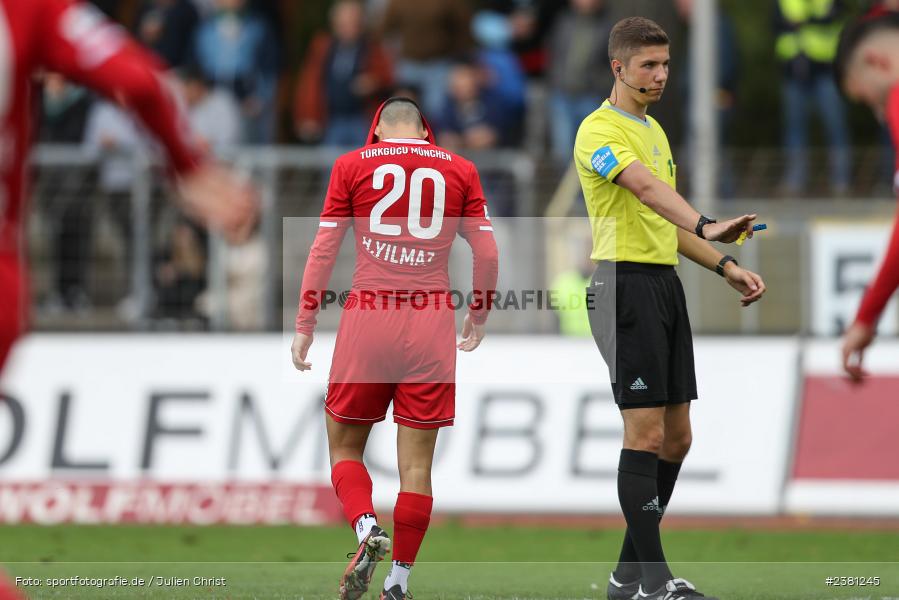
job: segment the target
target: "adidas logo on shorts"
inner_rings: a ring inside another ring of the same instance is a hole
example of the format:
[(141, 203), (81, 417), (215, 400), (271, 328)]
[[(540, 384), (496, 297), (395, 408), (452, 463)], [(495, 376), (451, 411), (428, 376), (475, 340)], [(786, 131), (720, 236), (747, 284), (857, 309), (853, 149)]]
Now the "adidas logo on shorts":
[(646, 390), (649, 388), (639, 376), (630, 386), (630, 390), (634, 391), (641, 390)]

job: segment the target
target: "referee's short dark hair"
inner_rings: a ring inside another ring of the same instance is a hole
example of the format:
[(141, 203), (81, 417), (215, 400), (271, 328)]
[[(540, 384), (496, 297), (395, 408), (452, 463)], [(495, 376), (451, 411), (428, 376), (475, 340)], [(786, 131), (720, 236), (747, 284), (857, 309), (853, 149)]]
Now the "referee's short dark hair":
[(642, 17), (630, 17), (618, 21), (611, 30), (608, 48), (609, 59), (617, 59), (626, 64), (643, 47), (669, 45), (669, 38), (665, 31), (655, 21)]
[(899, 32), (899, 13), (890, 13), (877, 17), (863, 17), (856, 20), (844, 28), (841, 33), (835, 58), (833, 64), (834, 75), (837, 87), (845, 93), (845, 85), (850, 63), (858, 47), (870, 36), (881, 31), (892, 31)]

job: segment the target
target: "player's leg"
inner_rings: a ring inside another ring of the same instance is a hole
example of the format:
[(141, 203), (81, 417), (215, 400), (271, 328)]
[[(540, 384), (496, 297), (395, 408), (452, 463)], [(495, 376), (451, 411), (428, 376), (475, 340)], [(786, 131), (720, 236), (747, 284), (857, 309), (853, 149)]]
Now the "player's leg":
[(384, 419), (394, 392), (394, 384), (386, 382), (382, 360), (384, 352), (382, 343), (383, 319), (388, 313), (371, 314), (360, 310), (347, 310), (341, 316), (329, 378), (329, 383), (325, 400), (326, 426), (332, 470), (332, 482), (345, 511), (346, 518), (356, 532), (360, 542), (367, 536), (372, 526), (376, 524), (371, 500), (372, 483), (363, 461), (363, 453), (372, 424)]
[[(639, 584), (658, 586), (671, 578), (662, 549), (658, 519), (658, 457), (664, 438), (664, 407), (668, 400), (670, 351), (669, 334), (670, 301), (667, 297), (670, 279), (676, 277), (672, 268), (619, 262), (610, 276), (607, 272), (614, 267), (601, 264), (594, 275), (594, 290), (598, 296), (597, 307), (591, 315), (591, 324), (597, 344), (610, 368), (614, 398), (621, 411), (625, 431), (624, 442), (619, 461), (618, 490), (619, 500), (628, 526), (617, 565), (609, 580), (608, 597), (614, 600), (635, 597)], [(607, 288), (615, 286), (614, 293)]]
[(692, 444), (692, 431), (689, 413), (691, 402), (685, 402), (666, 406), (664, 419), (665, 425), (665, 433), (663, 443), (659, 454), (658, 475), (658, 480), (660, 507), (660, 519), (664, 513), (671, 497), (682, 464)]
[[(663, 415), (663, 437), (657, 462), (658, 518), (659, 522), (670, 500), (681, 464), (689, 450), (692, 440), (692, 431), (689, 413), (692, 399), (697, 399), (691, 330), (682, 286), (677, 276), (663, 279), (659, 295), (665, 297), (668, 308), (665, 321), (670, 351), (666, 370), (668, 375), (666, 404)], [(713, 599), (698, 593), (693, 585), (685, 580), (671, 578), (656, 587), (655, 582), (641, 581), (640, 591), (647, 600), (660, 600), (664, 598), (700, 598)]]
[[(664, 438), (658, 455), (657, 472), (657, 483), (659, 502), (659, 510), (658, 519), (661, 521), (670, 499), (684, 458), (689, 450), (692, 437), (689, 418), (689, 402), (666, 406), (664, 417)], [(640, 577), (639, 560), (630, 534), (626, 531), (618, 564), (614, 576), (618, 582), (632, 582)], [(628, 592), (623, 590), (621, 597), (628, 597)]]
[(665, 560), (659, 529), (658, 456), (664, 440), (664, 407), (636, 408), (622, 408), (621, 412), (624, 423), (624, 440), (619, 462), (618, 489), (619, 501), (627, 523), (627, 530), (618, 565), (612, 576), (619, 583), (626, 594), (636, 580), (642, 580), (645, 589), (656, 589), (672, 577)]
[(429, 525), (433, 501), (432, 497), (431, 474), (434, 450), (439, 429), (435, 427), (426, 429), (406, 426), (399, 424), (397, 438), (398, 463), (401, 485), (394, 511), (394, 539), (392, 568), (385, 582), (382, 598), (393, 600), (402, 600), (408, 592), (408, 578)]
[(326, 427), (332, 473), (332, 483), (343, 508), (348, 522), (355, 530), (360, 542), (366, 537), (372, 525), (376, 524), (372, 502), (372, 481), (363, 462), (363, 455), (372, 424), (351, 424), (337, 422), (329, 413), (326, 417)]
[(363, 461), (364, 450), (372, 425), (339, 422), (329, 414), (325, 417), (332, 473), (332, 483), (343, 508), (347, 520), (356, 533), (358, 545), (340, 580), (339, 589), (341, 600), (354, 600), (361, 597), (367, 591), (376, 565), (389, 552), (391, 541), (388, 536), (378, 525), (372, 501), (372, 481)]

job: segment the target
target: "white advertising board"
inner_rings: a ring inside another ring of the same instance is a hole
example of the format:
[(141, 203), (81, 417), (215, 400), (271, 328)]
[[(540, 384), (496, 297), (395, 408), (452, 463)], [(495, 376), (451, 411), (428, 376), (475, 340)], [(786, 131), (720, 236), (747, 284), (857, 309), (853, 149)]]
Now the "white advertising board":
[[(814, 335), (823, 336), (839, 335), (853, 321), (865, 289), (876, 274), (888, 243), (891, 228), (889, 223), (842, 223), (821, 221), (811, 227), (811, 269), (812, 331)], [(884, 335), (897, 333), (897, 304), (895, 299), (888, 304), (880, 323), (880, 330)]]
[[(277, 335), (240, 336), (188, 335), (32, 335), (18, 346), (1, 384), (8, 398), (0, 407), (0, 492), (11, 494), (38, 482), (57, 487), (91, 481), (125, 488), (127, 508), (98, 515), (83, 498), (79, 510), (60, 511), (51, 520), (116, 520), (142, 502), (151, 505), (157, 491), (147, 491), (136, 501), (134, 489), (153, 484), (200, 490), (199, 513), (221, 500), (223, 486), (238, 486), (255, 507), (249, 516), (232, 507), (198, 517), (213, 522), (233, 522), (232, 514), (243, 514), (244, 522), (320, 522), (335, 513), (327, 501), (330, 485), (322, 403), (334, 337), (318, 335), (310, 354), (314, 372), (301, 374), (290, 365), (289, 340)], [(612, 400), (607, 371), (592, 340), (541, 336), (489, 336), (473, 354), (459, 354), (455, 426), (441, 431), (434, 471), (435, 510), (445, 512), (613, 513), (619, 511), (615, 485), (622, 430), (618, 411)], [(692, 407), (694, 442), (669, 510), (686, 514), (771, 514), (778, 510), (790, 440), (790, 419), (796, 382), (798, 342), (787, 338), (698, 338), (696, 360), (700, 399)], [(395, 426), (389, 421), (374, 428), (366, 459), (374, 480), (376, 507), (392, 507), (399, 486), (395, 473)], [(32, 520), (25, 510), (0, 513), (0, 520)], [(275, 507), (261, 505), (271, 490), (281, 496)], [(136, 520), (165, 521), (167, 512), (155, 510), (153, 518), (137, 516)], [(52, 504), (57, 497), (44, 491), (35, 500)], [(188, 507), (172, 519), (193, 522)], [(69, 499), (83, 492), (69, 490), (62, 497)]]

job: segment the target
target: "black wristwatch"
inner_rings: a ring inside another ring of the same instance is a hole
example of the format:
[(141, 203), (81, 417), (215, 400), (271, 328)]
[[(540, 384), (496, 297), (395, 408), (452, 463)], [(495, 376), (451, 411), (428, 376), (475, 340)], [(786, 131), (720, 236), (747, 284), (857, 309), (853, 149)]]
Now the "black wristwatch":
[(709, 218), (703, 215), (701, 215), (695, 228), (695, 232), (698, 237), (702, 239), (706, 239), (703, 233), (703, 227), (707, 224), (712, 223), (716, 223), (717, 220)]
[(734, 257), (729, 255), (725, 255), (721, 259), (716, 266), (715, 270), (720, 276), (724, 277), (724, 267), (727, 262), (733, 262), (736, 266), (740, 265)]

